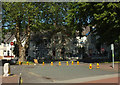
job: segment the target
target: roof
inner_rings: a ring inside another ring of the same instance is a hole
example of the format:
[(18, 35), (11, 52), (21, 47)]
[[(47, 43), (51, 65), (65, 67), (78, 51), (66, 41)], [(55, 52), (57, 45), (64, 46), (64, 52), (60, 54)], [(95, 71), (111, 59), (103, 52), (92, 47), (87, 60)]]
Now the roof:
[(90, 27), (88, 26), (84, 27), (83, 28), (82, 35), (88, 35), (90, 31)]
[[(5, 36), (4, 42), (7, 43), (9, 43), (15, 39), (15, 34), (11, 34), (11, 32), (8, 32)], [(21, 35), (20, 39), (21, 41), (25, 38), (25, 34), (21, 34), (20, 37)]]

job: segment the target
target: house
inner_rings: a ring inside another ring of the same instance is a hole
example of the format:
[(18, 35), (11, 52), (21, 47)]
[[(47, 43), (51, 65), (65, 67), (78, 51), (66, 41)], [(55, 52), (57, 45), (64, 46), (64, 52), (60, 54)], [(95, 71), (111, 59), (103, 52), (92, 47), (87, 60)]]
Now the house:
[[(15, 46), (14, 45), (16, 43), (16, 39), (14, 34), (11, 34), (11, 32), (8, 32), (5, 36), (4, 40), (3, 41), (0, 45), (0, 59), (4, 59), (7, 60), (5, 59), (10, 60), (15, 58), (15, 56), (13, 52)], [(21, 38), (22, 44), (23, 46), (25, 42), (25, 40), (24, 35), (23, 34)], [(12, 41), (14, 44), (12, 46), (11, 43)]]
[(77, 56), (76, 54), (80, 53), (78, 51), (78, 45), (77, 47), (78, 42), (76, 37), (69, 37), (66, 32), (65, 30), (61, 31), (54, 32), (56, 31), (54, 30), (50, 31), (44, 31), (35, 33), (31, 33), (30, 44), (28, 52), (29, 56), (33, 57), (34, 58), (38, 58), (38, 59), (43, 57), (45, 58), (52, 57), (52, 58), (54, 57), (55, 59), (60, 58), (65, 58), (67, 56), (71, 57), (73, 56)]
[(16, 40), (14, 35), (11, 35), (10, 31), (9, 34), (8, 32), (6, 36), (5, 34), (5, 37), (4, 42), (0, 44), (0, 59), (5, 59), (9, 60), (14, 58), (15, 56), (13, 53), (14, 45), (9, 44), (12, 42), (15, 42)]
[[(82, 33), (83, 37), (80, 38), (81, 43), (82, 47), (86, 48), (85, 49), (85, 53), (89, 56), (94, 57), (107, 57), (108, 58), (110, 54), (110, 50), (111, 52), (110, 46), (107, 46), (104, 42), (103, 44), (99, 44), (98, 40), (100, 37), (98, 34), (97, 36), (95, 30), (96, 30), (94, 25), (91, 29), (89, 26), (87, 26), (83, 28), (83, 32)], [(101, 55), (105, 53), (106, 51), (106, 55)]]

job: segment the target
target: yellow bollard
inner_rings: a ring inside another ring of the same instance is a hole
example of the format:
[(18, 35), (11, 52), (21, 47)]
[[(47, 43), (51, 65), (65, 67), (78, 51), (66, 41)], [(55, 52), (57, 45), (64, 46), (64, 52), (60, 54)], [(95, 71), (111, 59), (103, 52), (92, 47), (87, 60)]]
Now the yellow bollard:
[(59, 62), (59, 66), (61, 66), (61, 62)]
[(79, 65), (79, 61), (77, 61), (77, 65)]
[(19, 83), (22, 84), (23, 83), (22, 76), (21, 78), (21, 74), (20, 72)]
[(53, 66), (53, 62), (51, 62), (51, 66)]
[(99, 66), (99, 63), (97, 63), (97, 68), (101, 68)]
[(89, 69), (92, 69), (92, 64), (90, 64), (89, 67)]
[(72, 62), (72, 66), (74, 64), (73, 60)]
[(67, 60), (66, 64), (68, 67), (69, 64)]
[(27, 60), (27, 65), (29, 65), (29, 62)]
[(44, 61), (43, 64), (44, 66)]
[(9, 76), (11, 74), (10, 70), (11, 72), (10, 67), (9, 65), (8, 72)]

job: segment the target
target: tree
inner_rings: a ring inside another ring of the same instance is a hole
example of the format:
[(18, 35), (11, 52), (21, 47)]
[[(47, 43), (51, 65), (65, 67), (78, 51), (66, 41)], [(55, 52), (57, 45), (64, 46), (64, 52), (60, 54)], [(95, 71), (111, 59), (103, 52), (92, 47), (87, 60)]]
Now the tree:
[[(46, 30), (51, 30), (52, 32), (52, 34), (54, 34), (58, 31), (59, 31), (60, 26), (62, 26), (65, 19), (64, 18), (66, 13), (63, 13), (63, 10), (65, 10), (65, 6), (64, 4), (66, 3), (39, 3), (21, 2), (19, 3), (15, 2), (7, 3), (9, 2), (4, 2), (3, 5), (3, 22), (4, 26), (3, 27), (7, 26), (7, 29), (14, 29), (15, 34), (16, 38), (16, 43), (19, 48), (19, 60), (21, 61), (25, 61), (25, 54), (27, 47), (28, 49), (29, 43), (29, 42), (31, 30), (35, 32), (37, 31)], [(24, 33), (25, 33), (25, 45), (22, 45), (21, 38), (21, 34)], [(63, 5), (64, 7), (62, 7)]]
[(106, 42), (108, 44), (114, 43), (116, 39), (117, 40), (118, 40), (120, 35), (120, 24), (119, 26), (120, 22), (120, 15), (119, 17), (120, 11), (119, 12), (120, 8), (120, 3), (98, 3), (94, 4), (95, 9), (96, 7), (94, 14), (93, 13), (94, 18), (94, 22), (92, 23), (96, 24), (97, 31), (98, 35), (100, 35), (101, 38), (100, 39), (101, 42)]
[(88, 25), (90, 20), (91, 20), (92, 16), (90, 12), (92, 9), (93, 11), (92, 3), (79, 2), (75, 2), (73, 3), (68, 3), (69, 8), (68, 13), (68, 15), (66, 17), (66, 21), (68, 26), (70, 27), (73, 34), (77, 31), (75, 30), (78, 30), (80, 34), (79, 34), (81, 37), (81, 33), (83, 29), (82, 30), (83, 27)]
[[(8, 29), (15, 29), (16, 44), (18, 45), (19, 49), (19, 61), (25, 61), (25, 52), (29, 45), (29, 40), (30, 36), (31, 28), (35, 26), (34, 25), (36, 17), (35, 15), (39, 14), (38, 13), (37, 9), (38, 9), (36, 5), (34, 4), (36, 3), (25, 2), (27, 3), (19, 2), (20, 3), (12, 2), (4, 2), (3, 5), (3, 24), (6, 25), (7, 25)], [(22, 33), (24, 32), (26, 37), (25, 38), (25, 45), (22, 45), (21, 38), (20, 40), (21, 34)]]
[(104, 43), (104, 42), (108, 44), (112, 43), (117, 39), (118, 41), (120, 34), (120, 15), (119, 17), (120, 13), (120, 3), (116, 3), (108, 2), (110, 3), (105, 2), (97, 3), (92, 3), (78, 2), (80, 3), (77, 2), (73, 3), (68, 3), (70, 7), (70, 9), (68, 11), (68, 16), (66, 17), (67, 19), (68, 25), (73, 27), (74, 29), (72, 30), (80, 30), (80, 34), (82, 30), (81, 26), (82, 27), (88, 25), (92, 26), (96, 25), (97, 36), (98, 34), (100, 37), (99, 41), (102, 43)]

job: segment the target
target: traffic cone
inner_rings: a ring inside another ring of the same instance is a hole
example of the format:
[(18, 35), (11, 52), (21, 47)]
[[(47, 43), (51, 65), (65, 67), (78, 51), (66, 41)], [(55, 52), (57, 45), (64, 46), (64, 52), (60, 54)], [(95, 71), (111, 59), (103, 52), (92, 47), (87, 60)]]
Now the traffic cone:
[(59, 62), (59, 66), (61, 66), (61, 62)]
[(29, 65), (29, 62), (27, 60), (27, 65)]
[(66, 64), (68, 67), (69, 64), (67, 60)]
[(79, 65), (79, 61), (77, 61), (77, 65)]
[(73, 60), (72, 62), (72, 66), (74, 64)]
[(21, 65), (21, 61), (19, 61), (19, 65)]
[(44, 61), (43, 64), (44, 66)]
[(99, 63), (97, 63), (97, 68), (101, 68), (99, 66)]
[(92, 69), (92, 64), (90, 64), (89, 67), (89, 69)]
[(53, 66), (53, 62), (51, 62), (51, 66)]

